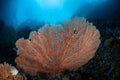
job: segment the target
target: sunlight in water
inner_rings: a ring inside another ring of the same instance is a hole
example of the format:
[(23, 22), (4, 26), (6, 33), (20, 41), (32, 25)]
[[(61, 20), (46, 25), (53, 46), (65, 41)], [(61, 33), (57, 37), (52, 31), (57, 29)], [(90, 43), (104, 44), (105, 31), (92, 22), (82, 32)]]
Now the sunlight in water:
[[(18, 26), (23, 23), (27, 21), (31, 21), (29, 20), (40, 22), (44, 22), (49, 24), (53, 24), (62, 23), (65, 21), (69, 20), (70, 19), (76, 14), (79, 14), (76, 12), (79, 12), (80, 17), (85, 17), (87, 15), (95, 8), (99, 5), (102, 4), (100, 5), (105, 5), (108, 0), (15, 0), (15, 1), (8, 4), (10, 5), (5, 8), (8, 10), (5, 10), (6, 12), (8, 23), (14, 23), (15, 26)], [(8, 14), (9, 12), (9, 16)], [(105, 1), (105, 4), (104, 3)]]
[(40, 7), (45, 9), (46, 8), (59, 8), (63, 7), (64, 3), (65, 0), (37, 0), (37, 1), (40, 6)]
[(90, 3), (97, 3), (100, 2), (98, 3), (104, 2), (109, 0), (85, 0), (88, 1)]

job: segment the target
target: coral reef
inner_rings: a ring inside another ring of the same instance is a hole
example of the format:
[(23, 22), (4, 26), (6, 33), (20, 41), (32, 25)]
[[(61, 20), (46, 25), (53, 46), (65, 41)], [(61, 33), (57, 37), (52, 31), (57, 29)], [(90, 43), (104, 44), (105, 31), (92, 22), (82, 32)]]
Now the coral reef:
[(11, 70), (11, 66), (9, 64), (5, 63), (4, 64), (0, 64), (0, 80), (26, 80), (28, 79), (24, 76), (19, 75), (21, 74), (13, 75), (12, 76)]
[(73, 69), (74, 68), (78, 68), (87, 63), (94, 55), (100, 43), (99, 36), (100, 38), (100, 34), (98, 30), (91, 24), (87, 22), (84, 18), (82, 19), (76, 17), (72, 20), (67, 22), (62, 26), (51, 26), (47, 25), (39, 30), (38, 32), (34, 31), (30, 33), (29, 39), (19, 39), (16, 43), (16, 45), (18, 49), (18, 56), (15, 60), (18, 66), (19, 67), (24, 70), (24, 72), (31, 75), (35, 75), (41, 72), (42, 73), (51, 74), (55, 74), (65, 70)]

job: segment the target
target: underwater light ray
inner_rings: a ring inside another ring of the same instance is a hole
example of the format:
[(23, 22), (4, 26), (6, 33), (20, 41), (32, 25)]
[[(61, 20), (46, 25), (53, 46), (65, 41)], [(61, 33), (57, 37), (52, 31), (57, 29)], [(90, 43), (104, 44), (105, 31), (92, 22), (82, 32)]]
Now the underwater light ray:
[(41, 8), (45, 9), (46, 8), (52, 9), (57, 8), (59, 8), (63, 6), (64, 4), (64, 0), (37, 0), (37, 1)]
[[(98, 5), (99, 3), (104, 4), (102, 3), (110, 0), (11, 0), (13, 1), (9, 2), (9, 6), (7, 3), (5, 9), (9, 9), (7, 8), (10, 7), (10, 10), (4, 10), (7, 12), (5, 12), (7, 17), (6, 22), (11, 23), (11, 25), (13, 25), (17, 27), (21, 24), (28, 20), (32, 20), (40, 22), (42, 21), (43, 22), (51, 24), (61, 23), (65, 21), (70, 19), (78, 9), (84, 8), (84, 7), (88, 2), (91, 5), (95, 4)], [(90, 7), (84, 10), (86, 10), (91, 11), (92, 9), (91, 8), (93, 7)], [(87, 13), (83, 12), (82, 12), (80, 13), (84, 15), (83, 16)], [(10, 13), (9, 15), (6, 13)]]

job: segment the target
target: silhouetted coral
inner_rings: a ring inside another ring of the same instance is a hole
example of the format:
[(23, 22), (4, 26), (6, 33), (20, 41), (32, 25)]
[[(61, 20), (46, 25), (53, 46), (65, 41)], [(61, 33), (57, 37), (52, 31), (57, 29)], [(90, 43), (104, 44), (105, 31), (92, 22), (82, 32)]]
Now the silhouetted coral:
[(48, 25), (38, 30), (40, 31), (37, 32), (35, 31), (30, 34), (29, 39), (26, 40), (22, 38), (23, 39), (19, 39), (16, 43), (16, 45), (18, 49), (18, 56), (15, 61), (16, 61), (17, 65), (21, 68), (27, 73), (31, 75), (35, 75), (41, 72), (44, 73), (51, 74), (55, 74), (68, 69), (71, 69), (80, 67), (88, 62), (94, 55), (100, 43), (99, 37), (100, 37), (99, 31), (91, 24), (87, 22), (86, 21), (85, 19), (81, 19), (76, 17), (72, 20), (65, 23), (64, 26), (55, 26), (57, 27), (52, 26), (48, 26)]

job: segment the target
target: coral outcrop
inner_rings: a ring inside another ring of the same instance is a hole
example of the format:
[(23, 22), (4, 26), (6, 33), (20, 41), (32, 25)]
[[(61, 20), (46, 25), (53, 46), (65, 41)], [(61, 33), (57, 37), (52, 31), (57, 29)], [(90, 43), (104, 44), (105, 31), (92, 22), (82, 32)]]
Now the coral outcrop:
[(94, 55), (96, 51), (99, 46), (100, 42), (100, 34), (96, 27), (89, 23), (83, 18), (81, 19), (76, 17), (72, 20), (67, 22), (65, 22), (63, 26), (51, 26), (47, 25), (37, 31), (34, 31), (30, 33), (29, 39), (25, 39), (23, 38), (19, 39), (16, 43), (16, 45), (18, 49), (18, 56), (15, 61), (16, 61), (17, 65), (27, 73), (31, 75), (35, 75), (41, 72), (42, 73), (51, 74), (55, 74), (65, 70), (76, 68), (80, 67), (88, 62)]
[(0, 80), (27, 80), (27, 78), (26, 77), (19, 74), (15, 75), (12, 75), (11, 70), (11, 65), (10, 65), (6, 63), (2, 64), (0, 64)]

